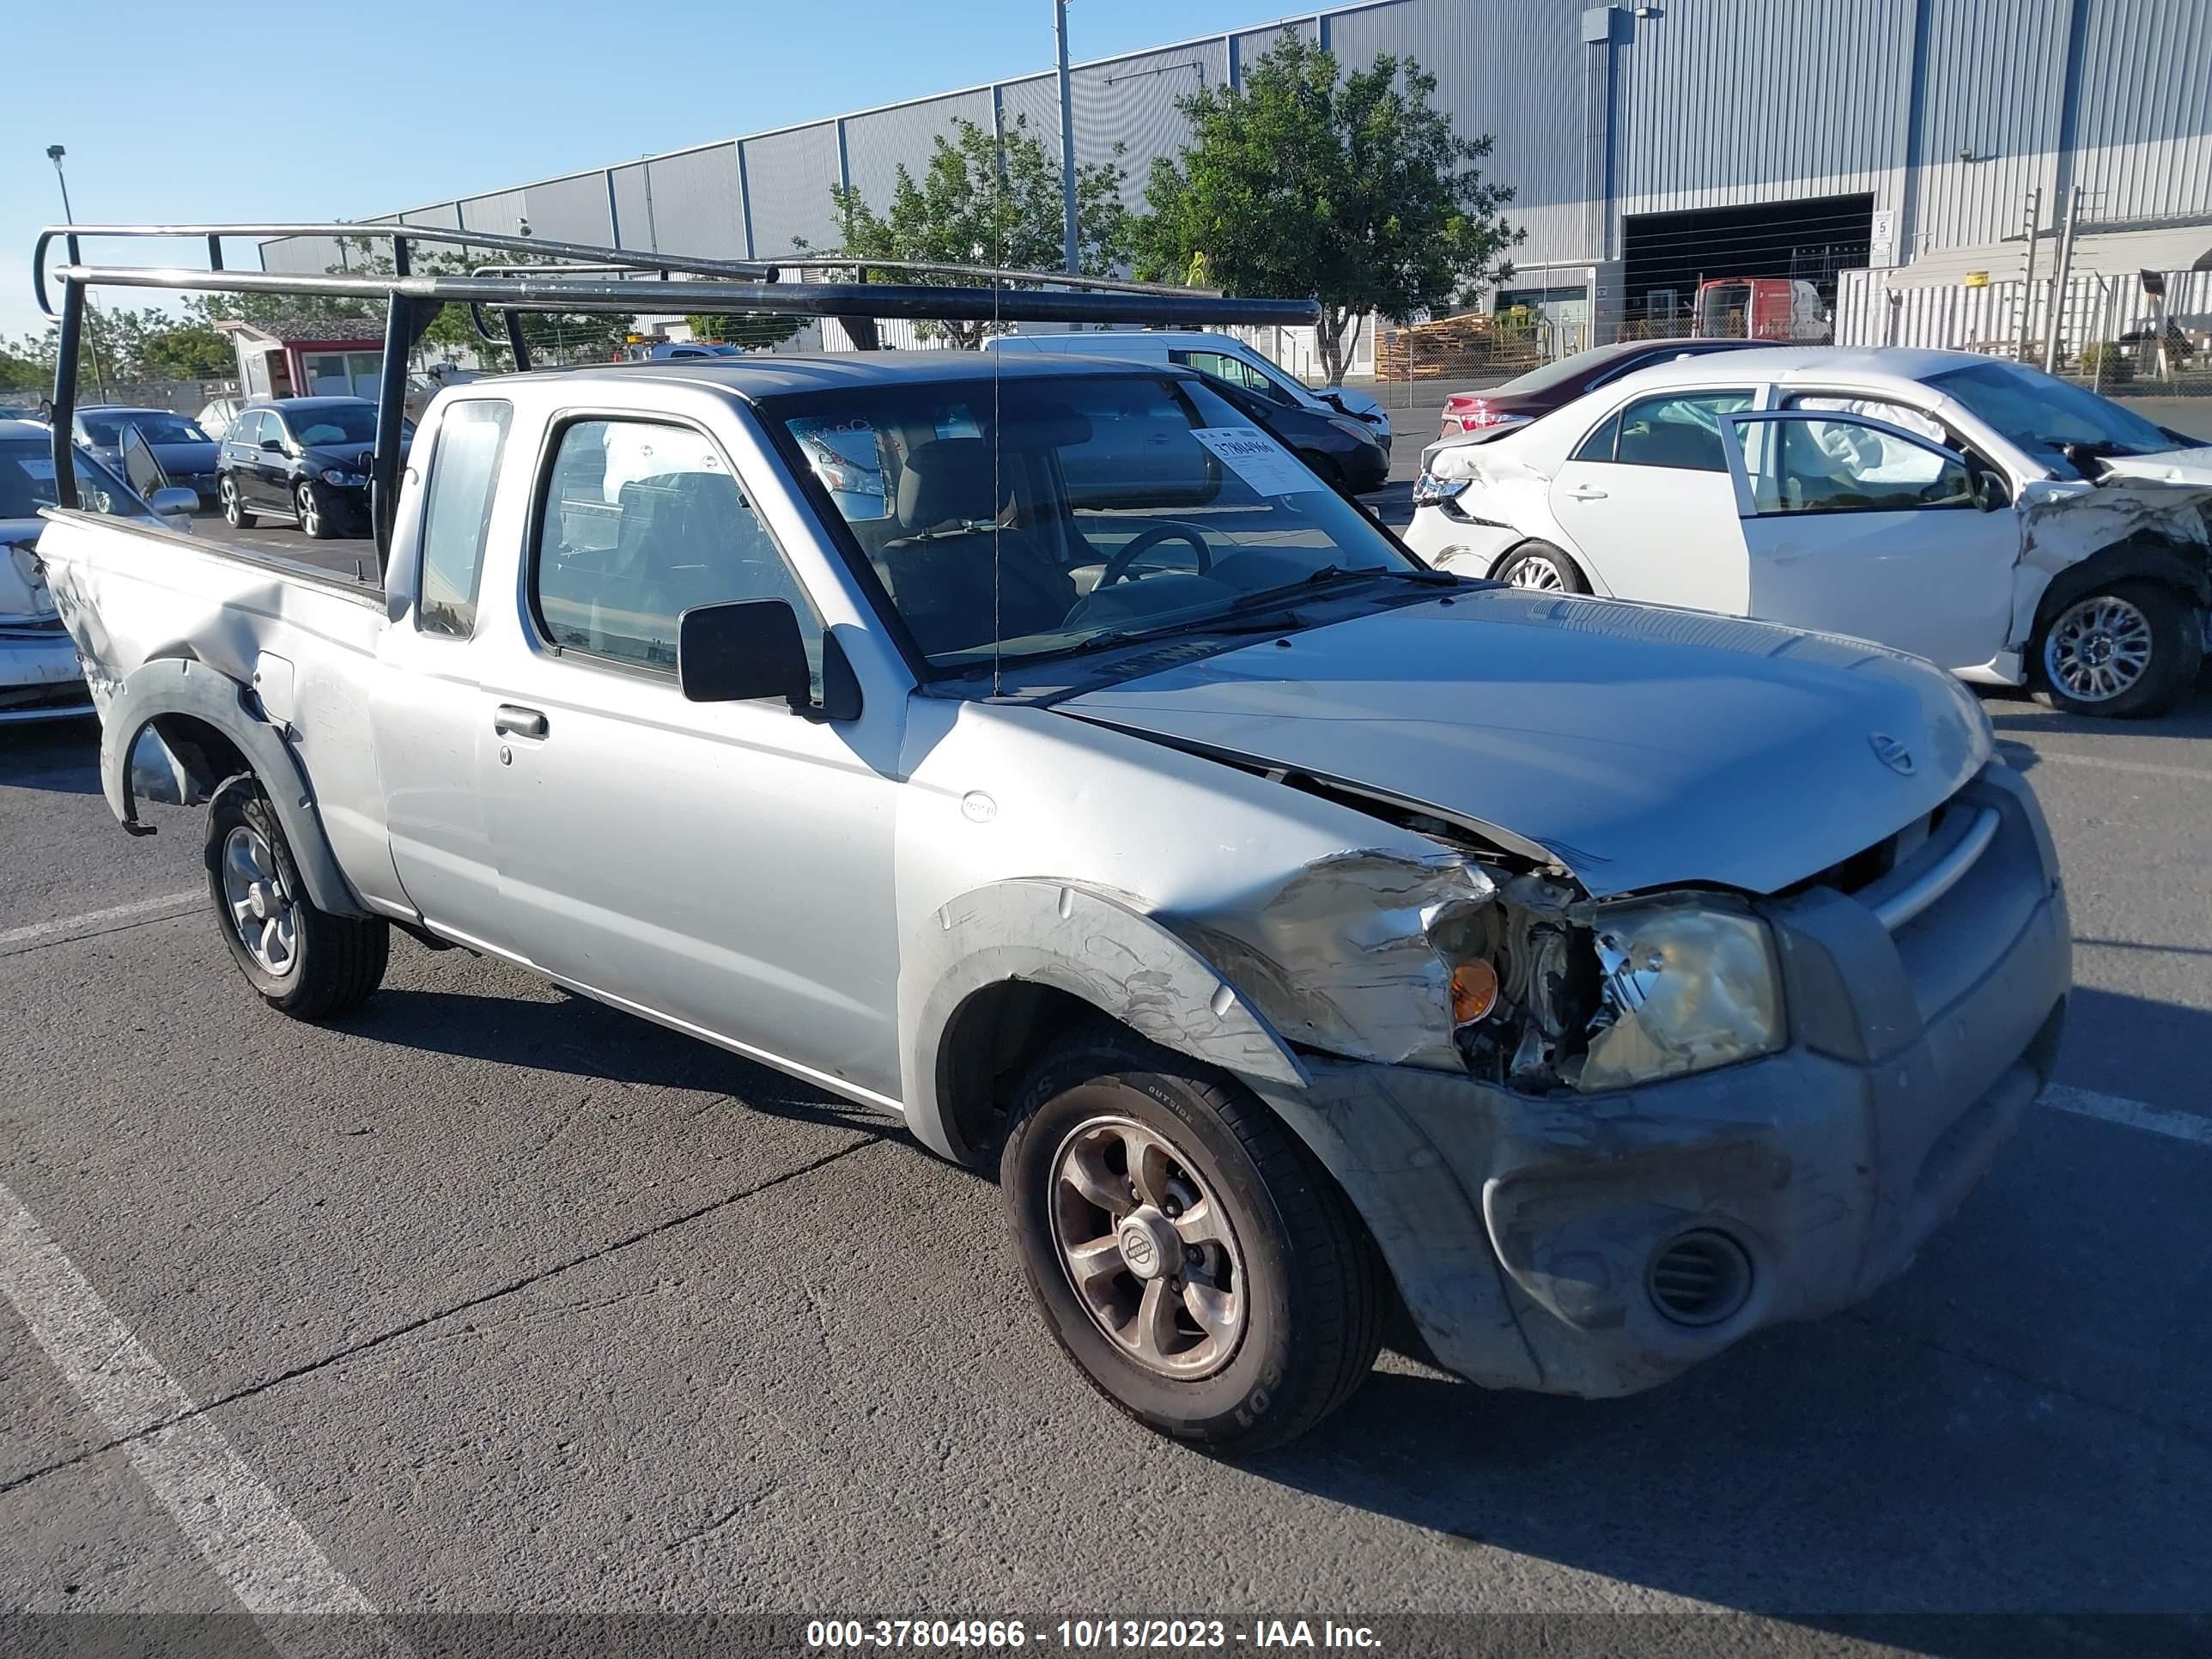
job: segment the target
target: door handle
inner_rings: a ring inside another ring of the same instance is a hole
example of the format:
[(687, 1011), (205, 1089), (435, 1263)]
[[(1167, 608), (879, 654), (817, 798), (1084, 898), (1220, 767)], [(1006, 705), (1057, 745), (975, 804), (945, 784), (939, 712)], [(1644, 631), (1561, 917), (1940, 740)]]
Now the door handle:
[(542, 712), (518, 706), (501, 704), (495, 714), (495, 731), (501, 734), (537, 738), (544, 738), (548, 728), (547, 719)]
[(1592, 501), (1607, 498), (1607, 492), (1590, 485), (1580, 485), (1568, 490), (1567, 494), (1571, 499), (1580, 501)]

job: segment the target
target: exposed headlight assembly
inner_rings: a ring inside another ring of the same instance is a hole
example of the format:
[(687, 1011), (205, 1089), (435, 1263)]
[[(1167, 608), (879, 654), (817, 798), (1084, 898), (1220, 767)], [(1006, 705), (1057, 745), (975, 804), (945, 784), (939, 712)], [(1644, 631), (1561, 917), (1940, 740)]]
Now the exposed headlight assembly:
[(1787, 1042), (1780, 979), (1770, 931), (1759, 917), (1698, 902), (1630, 906), (1602, 915), (1594, 928), (1602, 1000), (1575, 1086), (1587, 1094), (1710, 1069), (1777, 1050)]

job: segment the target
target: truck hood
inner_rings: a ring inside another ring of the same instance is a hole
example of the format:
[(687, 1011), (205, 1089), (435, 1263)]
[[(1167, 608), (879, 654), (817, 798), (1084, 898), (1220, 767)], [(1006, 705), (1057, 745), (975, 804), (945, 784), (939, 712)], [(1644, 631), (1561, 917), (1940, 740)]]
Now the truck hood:
[(1296, 770), (1393, 797), (1547, 852), (1598, 897), (1695, 882), (1766, 894), (1808, 878), (1891, 835), (1945, 800), (1988, 761), (1993, 747), (1987, 720), (1965, 687), (1921, 660), (1864, 642), (1670, 608), (1484, 588), (1261, 642), (1068, 699), (1060, 710), (1132, 732)]

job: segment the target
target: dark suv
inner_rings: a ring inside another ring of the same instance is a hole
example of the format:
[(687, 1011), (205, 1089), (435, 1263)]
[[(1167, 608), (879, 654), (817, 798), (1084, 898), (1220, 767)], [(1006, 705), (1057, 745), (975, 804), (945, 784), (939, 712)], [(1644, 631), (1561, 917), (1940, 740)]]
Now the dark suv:
[[(234, 527), (251, 527), (263, 517), (293, 521), (313, 538), (367, 533), (369, 524), (369, 469), (376, 423), (374, 401), (347, 396), (258, 399), (243, 408), (222, 442), (217, 465), (217, 489), (226, 519)], [(403, 428), (403, 444), (414, 434), (410, 422)]]

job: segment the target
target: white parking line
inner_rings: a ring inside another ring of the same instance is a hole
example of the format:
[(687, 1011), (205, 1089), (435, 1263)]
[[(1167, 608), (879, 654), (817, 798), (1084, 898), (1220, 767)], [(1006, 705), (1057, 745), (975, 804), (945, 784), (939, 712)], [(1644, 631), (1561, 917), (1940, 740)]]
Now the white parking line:
[(2160, 1109), (2137, 1101), (2055, 1084), (2047, 1086), (2041, 1097), (2041, 1104), (2065, 1112), (2100, 1120), (2212, 1148), (2212, 1118)]
[[(326, 1652), (331, 1632), (284, 1617), (301, 1613), (374, 1614), (375, 1609), (333, 1565), (303, 1526), (115, 1315), (12, 1190), (0, 1183), (0, 1285), (56, 1367), (112, 1437), (130, 1438), (124, 1448), (133, 1467), (278, 1650), (301, 1658)], [(397, 1650), (389, 1637), (370, 1645)]]
[(0, 953), (83, 933), (94, 932), (110, 925), (152, 917), (156, 912), (167, 911), (181, 914), (195, 905), (208, 902), (204, 890), (196, 890), (157, 896), (52, 921), (23, 925), (0, 932)]

